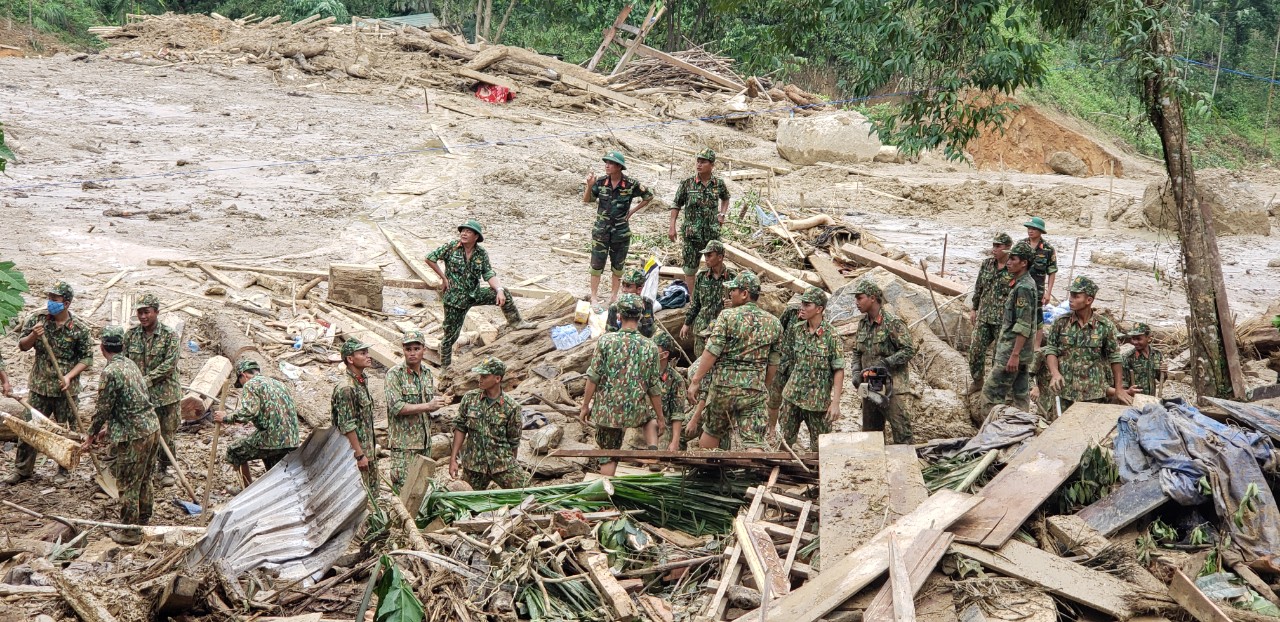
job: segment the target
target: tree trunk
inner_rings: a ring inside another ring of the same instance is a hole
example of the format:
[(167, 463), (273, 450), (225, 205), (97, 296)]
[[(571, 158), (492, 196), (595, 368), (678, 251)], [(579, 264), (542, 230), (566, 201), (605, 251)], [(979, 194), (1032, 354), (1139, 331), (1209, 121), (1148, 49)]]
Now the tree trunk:
[[(1195, 173), (1187, 140), (1184, 111), (1180, 100), (1171, 83), (1174, 79), (1156, 67), (1144, 81), (1144, 98), (1149, 119), (1161, 139), (1175, 205), (1191, 321), (1190, 348), (1190, 374), (1198, 396), (1242, 399), (1244, 394), (1236, 347), (1234, 322), (1229, 310), (1211, 212), (1200, 200), (1196, 187)], [(1154, 54), (1160, 57), (1171, 57), (1175, 52), (1168, 28), (1152, 28), (1150, 45)], [(1148, 6), (1159, 6), (1161, 0), (1148, 0)]]

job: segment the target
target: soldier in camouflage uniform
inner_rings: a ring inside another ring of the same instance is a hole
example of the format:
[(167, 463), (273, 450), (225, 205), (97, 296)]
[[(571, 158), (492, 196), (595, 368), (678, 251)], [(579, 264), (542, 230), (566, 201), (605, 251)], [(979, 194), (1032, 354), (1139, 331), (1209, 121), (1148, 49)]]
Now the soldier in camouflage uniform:
[(783, 392), (789, 377), (790, 365), (789, 353), (783, 346), (788, 330), (799, 319), (800, 303), (789, 304), (779, 318), (781, 333), (778, 350), (777, 370), (768, 388), (767, 409), (767, 426), (771, 436), (776, 429), (783, 403)]
[(1039, 297), (1039, 302), (1041, 306), (1049, 304), (1058, 268), (1056, 260), (1056, 250), (1043, 236), (1047, 231), (1045, 221), (1039, 217), (1032, 217), (1028, 222), (1024, 223), (1027, 231), (1027, 237), (1023, 240), (1031, 246), (1035, 255), (1031, 265), (1030, 273), (1035, 281), (1038, 289)]
[(479, 388), (463, 394), (455, 421), (449, 468), (450, 476), (459, 478), (459, 457), (461, 456), (462, 479), (475, 490), (484, 490), (492, 480), (501, 489), (517, 489), (527, 486), (528, 476), (517, 463), (517, 452), (521, 440), (522, 422), (519, 404), (502, 390), (502, 381), (506, 370), (505, 363), (494, 357), (488, 357), (470, 371), (479, 375)]
[(724, 308), (726, 293), (725, 285), (737, 275), (725, 265), (724, 258), (725, 249), (721, 241), (715, 240), (702, 249), (707, 267), (697, 273), (695, 283), (690, 292), (690, 302), (686, 310), (684, 322), (679, 335), (680, 339), (687, 340), (691, 330), (694, 335), (694, 348), (692, 354), (695, 358), (701, 356), (705, 345), (705, 339), (711, 324), (718, 316)]
[(260, 374), (259, 363), (245, 358), (237, 364), (235, 386), (241, 388), (237, 410), (229, 415), (223, 410), (214, 411), (214, 422), (250, 423), (256, 428), (253, 433), (231, 444), (226, 450), (225, 461), (237, 468), (244, 486), (252, 482), (249, 460), (261, 459), (267, 471), (301, 444), (296, 404), (283, 382)]
[(909, 378), (909, 362), (916, 353), (914, 341), (905, 323), (894, 314), (883, 309), (883, 294), (878, 285), (865, 278), (856, 284), (854, 289), (857, 306), (863, 314), (856, 332), (851, 357), (855, 369), (854, 382), (861, 383), (871, 374), (871, 368), (880, 367), (888, 369), (892, 380), (892, 393), (886, 406), (882, 407), (865, 397), (862, 401), (862, 431), (883, 431), (886, 420), (890, 424), (893, 444), (909, 444), (914, 441), (910, 417), (903, 407), (901, 395), (910, 391)]
[[(640, 334), (651, 339), (655, 333), (655, 323), (653, 310), (656, 302), (651, 298), (640, 295), (645, 279), (645, 274), (641, 269), (631, 268), (625, 271), (622, 279), (621, 290), (623, 294), (630, 294), (638, 296), (644, 304), (638, 327)], [(621, 329), (622, 322), (617, 312), (616, 304), (610, 306), (609, 312), (606, 320), (606, 328), (608, 332), (615, 332)]]
[(984, 390), (985, 397), (991, 404), (1009, 404), (1023, 410), (1029, 410), (1030, 373), (1029, 366), (1032, 356), (1032, 344), (1035, 331), (1039, 324), (1037, 317), (1039, 305), (1035, 284), (1028, 271), (1035, 254), (1030, 245), (1020, 241), (1009, 253), (1007, 269), (1013, 280), (1011, 288), (1003, 282), (994, 285), (1009, 290), (1003, 306), (1003, 316), (992, 365)]
[[(590, 281), (591, 301), (594, 306), (598, 301), (598, 289), (606, 260), (611, 264), (612, 271), (611, 304), (618, 298), (620, 280), (629, 250), (631, 235), (629, 220), (633, 215), (646, 207), (653, 200), (653, 191), (622, 172), (626, 169), (624, 154), (612, 150), (601, 159), (605, 162), (606, 176), (597, 179), (594, 173), (588, 173), (582, 200), (584, 204), (597, 203), (597, 213), (592, 232), (592, 244), (590, 264)], [(634, 207), (630, 206), (637, 198), (641, 201)]]
[(388, 424), (387, 443), (392, 455), (392, 479), (396, 486), (402, 486), (412, 456), (421, 455), (430, 458), (431, 425), (428, 414), (437, 410), (444, 404), (436, 394), (431, 370), (422, 365), (425, 349), (426, 338), (421, 331), (411, 331), (402, 336), (403, 361), (386, 372), (385, 391)]
[(689, 417), (686, 392), (687, 384), (684, 377), (671, 361), (675, 351), (675, 343), (672, 337), (665, 331), (656, 335), (653, 340), (659, 351), (659, 383), (661, 390), (662, 412), (671, 425), (662, 429), (657, 446), (666, 447), (670, 452), (687, 449), (684, 427)]
[(1144, 323), (1137, 323), (1127, 336), (1134, 349), (1122, 357), (1122, 367), (1129, 394), (1133, 395), (1140, 391), (1149, 395), (1155, 395), (1157, 386), (1167, 375), (1167, 365), (1161, 352), (1150, 347), (1150, 327)]
[[(147, 293), (133, 306), (140, 325), (128, 329), (125, 336), (125, 355), (131, 359), (143, 373), (148, 383), (151, 401), (155, 408), (160, 427), (161, 438), (176, 456), (175, 434), (180, 422), (180, 401), (182, 394), (178, 363), (180, 349), (178, 335), (158, 320), (160, 302), (154, 294)], [(163, 473), (169, 464), (167, 456), (160, 452), (156, 467), (158, 472), (164, 474), (160, 484), (171, 487), (175, 482), (171, 476)]]
[[(35, 349), (35, 359), (29, 382), (29, 403), (37, 410), (71, 429), (79, 429), (72, 403), (68, 400), (66, 392), (78, 403), (81, 373), (92, 367), (94, 345), (88, 326), (68, 310), (75, 295), (72, 286), (60, 280), (47, 291), (46, 309), (34, 313), (25, 321), (20, 330), (19, 349), (23, 352)], [(15, 461), (15, 472), (4, 482), (14, 484), (30, 477), (34, 470), (36, 451), (29, 446), (19, 441)], [(64, 483), (66, 470), (60, 467), (54, 483)], [(54, 361), (41, 341), (42, 335), (56, 356)]]
[(807, 425), (810, 440), (809, 449), (817, 452), (819, 435), (829, 432), (840, 414), (840, 400), (843, 388), (845, 362), (836, 330), (823, 318), (828, 296), (821, 288), (811, 287), (802, 296), (797, 322), (792, 323), (784, 332), (778, 357), (787, 361), (787, 381), (782, 391), (781, 436), (790, 446), (795, 444), (801, 424)]
[(1060, 397), (1063, 412), (1074, 402), (1104, 402), (1108, 394), (1108, 382), (1115, 391), (1115, 399), (1122, 404), (1131, 404), (1131, 396), (1124, 389), (1122, 362), (1117, 343), (1115, 326), (1109, 319), (1093, 312), (1092, 305), (1099, 287), (1087, 276), (1078, 276), (1069, 284), (1071, 313), (1055, 320), (1047, 332), (1044, 348), (1047, 366), (1050, 372), (1050, 389)]
[(749, 450), (763, 450), (767, 447), (768, 425), (766, 410), (767, 390), (776, 372), (776, 349), (781, 336), (781, 326), (777, 318), (755, 305), (760, 293), (760, 280), (753, 272), (744, 270), (724, 286), (729, 292), (731, 308), (722, 312), (713, 325), (706, 349), (687, 391), (690, 400), (697, 399), (701, 383), (708, 373), (714, 374), (708, 394), (699, 446), (705, 449), (715, 449), (736, 429), (741, 446)]
[(1034, 350), (1032, 361), (1029, 370), (1032, 385), (1029, 394), (1030, 399), (1037, 409), (1039, 415), (1049, 421), (1056, 420), (1055, 403), (1054, 397), (1049, 388), (1050, 374), (1045, 359), (1045, 349)]
[[(111, 469), (120, 491), (120, 522), (129, 525), (145, 525), (150, 521), (153, 508), (151, 472), (154, 468), (159, 426), (154, 407), (150, 401), (148, 383), (138, 367), (127, 356), (118, 356), (124, 351), (125, 331), (116, 325), (103, 328), (101, 339), (101, 351), (107, 363), (100, 376), (95, 414), (82, 449), (89, 451), (96, 442), (108, 440), (114, 445), (116, 455)], [(131, 545), (141, 542), (141, 529), (130, 529), (110, 532), (111, 539), (121, 544)]]
[(709, 242), (720, 239), (720, 228), (727, 214), (730, 198), (727, 186), (721, 177), (712, 175), (717, 155), (709, 147), (696, 155), (696, 174), (680, 182), (670, 210), (669, 240), (676, 241), (678, 213), (683, 209), (685, 213), (681, 230), (682, 246), (682, 267), (686, 286), (692, 292), (701, 254)]
[(368, 352), (369, 346), (354, 339), (347, 339), (340, 348), (346, 372), (342, 381), (334, 388), (331, 399), (331, 418), (333, 426), (347, 438), (368, 491), (376, 497), (378, 487), (374, 430), (374, 402), (367, 385), (365, 370), (373, 364)]
[(996, 235), (992, 243), (992, 256), (983, 261), (975, 284), (970, 315), (973, 331), (968, 358), (972, 382), (968, 392), (972, 394), (981, 390), (985, 377), (986, 360), (991, 357), (993, 347), (999, 335), (1004, 311), (1004, 302), (1009, 292), (1010, 275), (1006, 264), (1009, 249), (1012, 245), (1011, 237), (1003, 232)]
[[(486, 250), (478, 244), (484, 240), (482, 224), (475, 220), (469, 220), (458, 227), (459, 239), (439, 247), (426, 256), (426, 262), (442, 280), (442, 299), (444, 310), (443, 336), (439, 348), (442, 368), (451, 365), (453, 347), (459, 336), (468, 310), (475, 305), (495, 305), (501, 308), (509, 325), (516, 329), (531, 328), (532, 324), (522, 320), (509, 291), (501, 286), (499, 279), (492, 267)], [(448, 270), (443, 272), (437, 262), (444, 260)], [(482, 280), (489, 284), (489, 288), (479, 287)]]
[[(596, 441), (600, 449), (620, 449), (627, 428), (642, 428), (649, 449), (656, 450), (660, 429), (666, 428), (662, 407), (662, 386), (660, 382), (660, 358), (658, 347), (637, 332), (637, 325), (643, 310), (640, 298), (632, 294), (623, 294), (615, 304), (623, 323), (620, 331), (602, 336), (597, 345), (587, 372), (587, 381), (580, 414), (583, 419), (593, 421), (597, 428)], [(601, 475), (611, 476), (616, 472), (617, 460), (601, 458)]]

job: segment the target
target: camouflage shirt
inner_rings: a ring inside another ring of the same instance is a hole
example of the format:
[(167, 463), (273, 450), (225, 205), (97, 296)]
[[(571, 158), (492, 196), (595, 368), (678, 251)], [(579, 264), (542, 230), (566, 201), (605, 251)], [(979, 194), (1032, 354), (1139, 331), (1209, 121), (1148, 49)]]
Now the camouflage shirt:
[(468, 470), (483, 473), (499, 473), (517, 467), (516, 454), (521, 439), (522, 423), (519, 404), (504, 392), (496, 400), (490, 399), (478, 388), (463, 395), (454, 425), (456, 429), (466, 434), (461, 456), (464, 468)]
[[(73, 313), (62, 327), (58, 327), (52, 318), (43, 310), (32, 314), (24, 323), (20, 331), (21, 338), (28, 336), (38, 322), (43, 322), (45, 329), (44, 335), (55, 354), (62, 373), (68, 373), (76, 364), (84, 363), (86, 371), (92, 367), (95, 346), (88, 328)], [(60, 377), (41, 342), (37, 340), (34, 346), (35, 360), (30, 376), (29, 391), (47, 397), (58, 397), (63, 395), (60, 385)], [(78, 395), (80, 387), (79, 374), (70, 384), (71, 395)]]
[(845, 363), (836, 331), (828, 322), (823, 321), (816, 332), (810, 331), (808, 322), (798, 319), (788, 327), (783, 337), (781, 350), (788, 361), (788, 377), (782, 393), (784, 400), (806, 410), (825, 411), (829, 407), (835, 371), (844, 369)]
[(688, 417), (687, 391), (686, 393), (687, 384), (684, 376), (674, 367), (669, 365), (665, 370), (659, 372), (659, 382), (662, 389), (661, 393), (664, 416), (668, 421), (686, 421)]
[(450, 288), (443, 293), (441, 298), (444, 306), (469, 308), (481, 282), (486, 282), (493, 278), (496, 274), (492, 267), (486, 250), (477, 244), (474, 247), (469, 260), (460, 241), (453, 241), (439, 247), (426, 256), (426, 259), (436, 262), (443, 260), (446, 264), (445, 273), (450, 283)]
[(1042, 236), (1039, 247), (1027, 237), (1023, 240), (1032, 246), (1035, 252), (1034, 257), (1031, 261), (1029, 271), (1038, 286), (1043, 287), (1047, 275), (1056, 273), (1058, 269), (1056, 258), (1056, 249)]
[(659, 350), (653, 342), (630, 329), (603, 335), (598, 342), (586, 375), (597, 386), (591, 407), (592, 421), (601, 427), (628, 428), (642, 425), (655, 417), (649, 397), (661, 395), (662, 388), (659, 378)]
[(1001, 322), (1001, 331), (997, 341), (996, 352), (999, 353), (995, 362), (997, 367), (1003, 367), (1012, 353), (1012, 349), (1019, 335), (1026, 337), (1023, 347), (1019, 353), (1020, 364), (1026, 365), (1031, 363), (1033, 340), (1033, 335), (1039, 326), (1039, 299), (1035, 283), (1028, 273), (1024, 273), (1009, 286), (998, 285), (1009, 292), (1003, 305), (1003, 318)]
[(590, 196), (598, 200), (596, 219), (592, 234), (598, 237), (612, 235), (626, 235), (630, 233), (629, 222), (626, 217), (635, 199), (647, 200), (653, 197), (653, 192), (629, 176), (623, 175), (617, 187), (610, 185), (608, 175), (596, 179), (590, 189)]
[(1125, 355), (1122, 360), (1122, 364), (1126, 386), (1137, 386), (1145, 393), (1149, 395), (1155, 395), (1156, 386), (1160, 379), (1160, 367), (1163, 360), (1163, 355), (1155, 349), (1148, 347), (1146, 355), (1140, 355), (1136, 349)]
[(776, 352), (781, 336), (781, 326), (779, 320), (752, 302), (748, 302), (740, 306), (724, 310), (713, 326), (705, 350), (718, 357), (714, 366), (714, 381), (716, 386), (735, 387), (766, 391), (765, 379), (767, 365), (776, 363), (778, 359)]
[(1043, 350), (1046, 356), (1057, 356), (1059, 371), (1066, 382), (1060, 394), (1063, 399), (1074, 401), (1087, 401), (1105, 398), (1107, 388), (1112, 386), (1111, 364), (1117, 364), (1122, 362), (1117, 343), (1115, 326), (1110, 320), (1095, 312), (1087, 324), (1079, 324), (1072, 313), (1054, 320), (1044, 339)]
[(736, 272), (725, 267), (722, 275), (718, 278), (708, 269), (701, 270), (697, 273), (690, 302), (685, 313), (684, 325), (691, 326), (693, 331), (698, 332), (706, 329), (725, 307), (726, 292), (724, 284), (736, 277)]
[(407, 404), (422, 404), (431, 400), (435, 395), (434, 381), (430, 369), (423, 366), (418, 374), (411, 373), (405, 363), (400, 363), (387, 372), (385, 382), (385, 394), (387, 407), (388, 429), (388, 447), (400, 449), (420, 449), (429, 447), (430, 425), (428, 413), (421, 413), (401, 417), (400, 412)]
[(342, 435), (355, 431), (364, 454), (372, 463), (375, 459), (374, 422), (374, 403), (367, 386), (367, 378), (358, 379), (348, 369), (343, 379), (333, 390), (331, 401), (331, 414), (332, 424)]
[(683, 221), (682, 236), (686, 238), (719, 238), (718, 206), (721, 200), (728, 200), (730, 197), (727, 186), (722, 178), (713, 175), (707, 183), (698, 182), (695, 175), (683, 180), (678, 187), (672, 207), (676, 210), (685, 210)]
[[(655, 305), (654, 300), (646, 296), (641, 296), (645, 309), (640, 318), (638, 327), (640, 332), (643, 336), (651, 338), (655, 333), (655, 322), (653, 310)], [(610, 305), (606, 323), (606, 328), (608, 332), (618, 332), (621, 328), (621, 318), (618, 317), (616, 305)]]
[(857, 366), (855, 371), (879, 365), (887, 366), (893, 379), (895, 393), (902, 393), (909, 390), (909, 362), (915, 355), (916, 349), (913, 339), (905, 323), (891, 312), (881, 309), (880, 322), (875, 322), (867, 315), (862, 316), (854, 338), (854, 343), (850, 358)]
[(145, 437), (159, 430), (159, 422), (149, 398), (145, 379), (136, 365), (127, 357), (116, 355), (107, 363), (100, 375), (96, 408), (89, 431), (90, 435), (98, 434), (106, 425), (108, 440), (113, 443), (121, 443)]
[(300, 437), (297, 408), (286, 386), (278, 380), (257, 374), (244, 384), (239, 396), (238, 408), (228, 417), (227, 421), (252, 423), (259, 433), (260, 443), (259, 447), (263, 449), (290, 449), (298, 447), (300, 443)]
[(1010, 291), (1011, 278), (1007, 266), (998, 266), (995, 258), (988, 258), (982, 264), (975, 285), (973, 296), (973, 309), (978, 312), (978, 322), (993, 324), (1000, 324), (1004, 314), (1004, 303)]
[(149, 337), (140, 325), (133, 327), (126, 332), (124, 344), (124, 354), (134, 362), (144, 374), (149, 386), (151, 400), (156, 407), (172, 404), (180, 400), (183, 395), (179, 375), (178, 362), (180, 351), (178, 334), (162, 323), (157, 322), (155, 330)]

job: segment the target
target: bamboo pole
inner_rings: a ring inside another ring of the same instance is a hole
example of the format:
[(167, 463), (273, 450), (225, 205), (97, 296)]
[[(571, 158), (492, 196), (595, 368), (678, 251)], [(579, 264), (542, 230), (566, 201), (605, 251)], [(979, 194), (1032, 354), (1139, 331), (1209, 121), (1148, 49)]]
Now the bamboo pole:
[(945, 265), (948, 247), (949, 233), (944, 233), (944, 240), (939, 272), (938, 275), (941, 277), (945, 277)]
[(940, 307), (937, 301), (935, 292), (929, 282), (926, 260), (921, 259), (920, 264), (921, 270), (924, 275), (926, 283), (934, 308), (934, 312), (937, 316), (939, 320), (939, 325), (942, 331), (944, 342), (951, 343), (943, 318), (940, 313)]

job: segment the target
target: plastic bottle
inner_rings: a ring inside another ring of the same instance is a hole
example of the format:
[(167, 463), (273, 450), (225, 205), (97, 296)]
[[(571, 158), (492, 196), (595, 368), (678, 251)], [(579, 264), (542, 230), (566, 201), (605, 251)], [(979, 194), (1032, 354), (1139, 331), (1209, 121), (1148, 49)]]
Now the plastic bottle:
[(194, 339), (190, 339), (186, 344), (188, 350), (193, 353), (198, 353), (200, 350), (199, 346)]
[(301, 350), (303, 346), (304, 341), (302, 335), (295, 335), (293, 339), (293, 344), (292, 346), (294, 350)]

